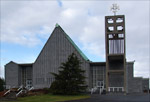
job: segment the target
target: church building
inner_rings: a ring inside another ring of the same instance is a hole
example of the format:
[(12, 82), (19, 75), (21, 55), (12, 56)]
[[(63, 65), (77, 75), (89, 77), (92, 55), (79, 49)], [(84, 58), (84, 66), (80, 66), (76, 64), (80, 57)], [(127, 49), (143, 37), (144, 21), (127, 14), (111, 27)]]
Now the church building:
[(82, 63), (81, 66), (85, 72), (86, 80), (86, 84), (90, 90), (95, 89), (100, 90), (100, 92), (105, 91), (108, 93), (122, 92), (125, 93), (134, 93), (136, 92), (141, 93), (145, 90), (149, 90), (149, 79), (144, 79), (141, 77), (134, 77), (134, 61), (132, 62), (126, 62), (126, 45), (125, 22), (125, 16), (123, 15), (116, 15), (112, 16), (106, 16), (105, 19), (105, 40), (106, 62), (93, 62), (89, 60), (86, 56), (78, 47), (73, 41), (58, 24), (57, 24), (37, 58), (34, 63), (29, 63), (21, 64), (12, 61), (5, 65), (5, 77), (7, 89), (10, 88), (18, 88), (23, 85), (24, 87), (29, 88), (40, 89), (45, 88), (49, 88), (52, 83), (55, 79), (51, 72), (58, 73), (59, 68), (61, 64), (61, 63), (66, 61), (69, 55), (73, 53), (75, 53)]

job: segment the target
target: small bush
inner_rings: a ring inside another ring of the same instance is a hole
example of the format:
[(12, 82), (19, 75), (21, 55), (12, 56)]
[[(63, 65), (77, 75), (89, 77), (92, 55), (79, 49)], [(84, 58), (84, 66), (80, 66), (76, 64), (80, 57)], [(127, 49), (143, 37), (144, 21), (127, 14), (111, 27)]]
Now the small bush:
[(49, 88), (46, 88), (42, 89), (36, 89), (32, 90), (27, 93), (28, 96), (32, 96), (36, 95), (47, 94), (49, 93)]

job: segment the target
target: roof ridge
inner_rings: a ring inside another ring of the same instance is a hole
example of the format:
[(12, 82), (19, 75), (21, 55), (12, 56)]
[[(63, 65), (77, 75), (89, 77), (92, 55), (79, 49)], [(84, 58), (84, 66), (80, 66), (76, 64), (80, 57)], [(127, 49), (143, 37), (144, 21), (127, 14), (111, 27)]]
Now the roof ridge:
[(88, 57), (83, 53), (80, 49), (69, 36), (64, 32), (67, 38), (74, 47), (79, 53), (86, 61), (89, 61)]
[(84, 59), (87, 61), (89, 61), (88, 57), (83, 53), (80, 49), (74, 42), (68, 35), (68, 34), (65, 33), (65, 32), (57, 22), (55, 26), (55, 27), (59, 27), (64, 33), (66, 37), (69, 41), (74, 47), (83, 58)]

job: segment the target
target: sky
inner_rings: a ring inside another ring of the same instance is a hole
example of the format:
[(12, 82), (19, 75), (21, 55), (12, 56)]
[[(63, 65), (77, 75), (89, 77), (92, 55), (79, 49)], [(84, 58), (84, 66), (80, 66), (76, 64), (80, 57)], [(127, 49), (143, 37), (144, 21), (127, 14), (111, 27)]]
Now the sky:
[(30, 0), (32, 1), (26, 0), (1, 0), (0, 9), (0, 44), (1, 44), (0, 49), (0, 77), (4, 77), (4, 66), (11, 61), (18, 63), (33, 63), (36, 59), (41, 50), (51, 34), (55, 27), (55, 25), (57, 22), (72, 39), (76, 44), (91, 61), (96, 62), (105, 62), (105, 25), (104, 21), (105, 16), (114, 15), (110, 9), (113, 3), (117, 3), (121, 9), (117, 13), (117, 15), (125, 15), (126, 43), (126, 57), (127, 61), (135, 61), (134, 68), (134, 76), (148, 78), (150, 73), (150, 65), (149, 67), (150, 56), (149, 51), (150, 53), (150, 46), (149, 42), (150, 38), (150, 0), (121, 0), (123, 1), (115, 0), (116, 1), (110, 0), (80, 0), (74, 1), (76, 0), (71, 1), (67, 0)]

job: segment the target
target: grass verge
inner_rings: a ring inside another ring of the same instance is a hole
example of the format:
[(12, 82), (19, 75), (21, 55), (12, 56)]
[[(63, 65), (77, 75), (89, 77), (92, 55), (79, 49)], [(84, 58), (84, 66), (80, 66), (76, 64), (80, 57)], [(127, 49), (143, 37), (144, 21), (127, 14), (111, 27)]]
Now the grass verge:
[[(73, 100), (77, 100), (81, 99), (90, 98), (90, 96), (88, 95), (72, 95), (74, 96), (69, 95), (71, 96), (67, 95), (66, 96), (58, 95), (44, 94), (45, 95), (32, 96), (24, 97), (20, 97), (15, 101), (10, 101), (13, 102), (57, 102), (64, 101)], [(1, 101), (4, 102), (8, 102), (6, 101)]]

